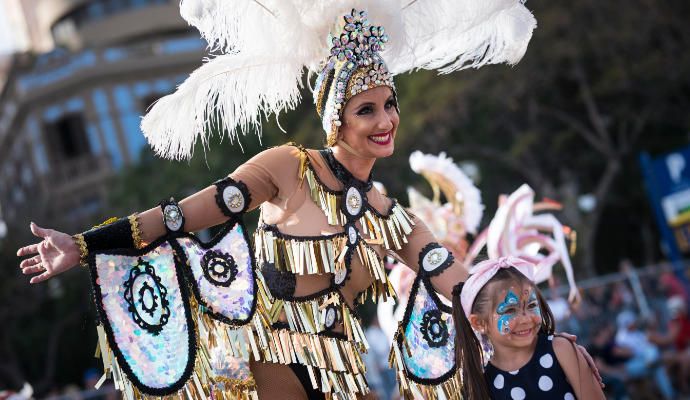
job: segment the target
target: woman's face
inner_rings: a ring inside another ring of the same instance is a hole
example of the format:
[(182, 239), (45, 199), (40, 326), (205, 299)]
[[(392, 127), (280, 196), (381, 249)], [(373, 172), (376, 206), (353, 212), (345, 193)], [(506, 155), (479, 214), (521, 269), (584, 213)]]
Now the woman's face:
[(396, 108), (397, 104), (392, 91), (389, 87), (377, 87), (360, 93), (350, 99), (346, 104), (341, 118), (342, 124), (339, 130), (340, 138), (355, 150), (361, 156), (369, 158), (381, 158), (391, 156), (394, 150), (394, 142), (399, 122), (399, 115)]

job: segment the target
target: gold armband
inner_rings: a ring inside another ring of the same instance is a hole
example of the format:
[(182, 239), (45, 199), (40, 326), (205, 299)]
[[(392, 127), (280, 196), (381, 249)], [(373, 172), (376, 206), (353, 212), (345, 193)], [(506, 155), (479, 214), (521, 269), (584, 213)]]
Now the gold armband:
[(134, 246), (137, 249), (142, 249), (145, 245), (141, 237), (141, 231), (139, 227), (138, 218), (138, 214), (131, 214), (128, 218), (130, 224)]
[(88, 267), (87, 256), (88, 258), (88, 248), (85, 240), (83, 234), (80, 233), (72, 236), (75, 242), (79, 249), (80, 257), (80, 265), (84, 267)]

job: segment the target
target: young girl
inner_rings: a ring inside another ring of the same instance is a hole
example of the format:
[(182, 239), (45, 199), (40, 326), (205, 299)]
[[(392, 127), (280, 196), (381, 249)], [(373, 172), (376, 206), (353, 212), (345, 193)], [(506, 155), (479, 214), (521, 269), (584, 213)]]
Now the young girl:
[[(453, 291), (453, 314), (456, 331), (456, 356), (462, 370), (463, 388), (463, 397), (467, 399), (508, 399), (512, 400), (559, 399), (605, 399), (602, 390), (586, 361), (570, 340), (554, 335), (554, 318), (546, 302), (533, 282), (534, 265), (519, 258), (506, 257), (496, 260), (487, 260), (476, 265), (470, 272), (470, 278)], [(483, 368), (482, 355), (482, 346), (474, 331), (479, 333), (483, 342), (488, 340), (494, 351), (487, 365)]]

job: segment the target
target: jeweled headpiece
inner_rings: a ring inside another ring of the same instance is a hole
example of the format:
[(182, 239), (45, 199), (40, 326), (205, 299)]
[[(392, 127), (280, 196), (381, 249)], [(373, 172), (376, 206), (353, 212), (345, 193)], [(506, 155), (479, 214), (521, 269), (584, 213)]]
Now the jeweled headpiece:
[(350, 13), (343, 16), (337, 24), (334, 32), (330, 33), (328, 37), (328, 44), (331, 45), (330, 56), (324, 65), (317, 78), (314, 93), (314, 99), (318, 114), (321, 118), (324, 131), (328, 134), (334, 134), (341, 124), (340, 117), (345, 104), (350, 98), (366, 90), (382, 86), (390, 87), (395, 92), (393, 78), (379, 52), (383, 51), (388, 38), (384, 28), (380, 26), (371, 26), (366, 11), (359, 11), (352, 9)]
[[(190, 159), (197, 139), (206, 144), (211, 133), (216, 132), (229, 137), (231, 142), (250, 131), (260, 134), (262, 118), (297, 107), (306, 72), (318, 74), (315, 98), (327, 134), (337, 126), (343, 105), (352, 95), (376, 86), (393, 86), (391, 76), (418, 69), (433, 69), (442, 73), (500, 63), (517, 64), (525, 51), (537, 22), (521, 0), (187, 0), (180, 0), (182, 17), (198, 29), (214, 54), (171, 94), (160, 99), (142, 120), (142, 131), (157, 154), (172, 159)], [(366, 13), (385, 28), (370, 25)], [(339, 28), (332, 29), (334, 20)], [(323, 41), (332, 32), (328, 42)]]

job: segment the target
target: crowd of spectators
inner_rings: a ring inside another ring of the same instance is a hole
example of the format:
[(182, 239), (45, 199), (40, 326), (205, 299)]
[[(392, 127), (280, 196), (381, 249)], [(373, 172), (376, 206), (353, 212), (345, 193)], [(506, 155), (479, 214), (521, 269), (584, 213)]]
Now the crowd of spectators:
[(585, 345), (595, 361), (606, 386), (607, 395), (613, 399), (690, 399), (690, 323), (688, 308), (690, 296), (687, 287), (669, 264), (646, 269), (640, 273), (623, 263), (620, 274), (615, 275), (614, 280), (597, 285), (596, 280), (582, 291), (582, 301), (576, 306), (569, 305), (552, 289), (549, 303), (553, 305), (558, 330), (576, 334), (579, 343)]

